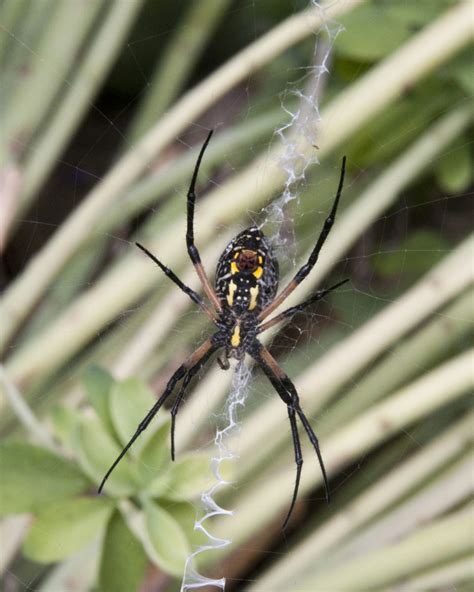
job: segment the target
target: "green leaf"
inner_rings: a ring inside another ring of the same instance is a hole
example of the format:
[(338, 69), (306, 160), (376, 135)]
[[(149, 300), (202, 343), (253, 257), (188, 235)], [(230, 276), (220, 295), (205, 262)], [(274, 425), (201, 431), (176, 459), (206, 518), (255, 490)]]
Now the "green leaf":
[(113, 434), (113, 425), (110, 417), (109, 408), (109, 400), (110, 392), (116, 382), (111, 375), (104, 369), (95, 365), (88, 367), (83, 377), (83, 382), (88, 401), (94, 409), (106, 428)]
[(81, 416), (77, 410), (66, 407), (62, 405), (56, 405), (52, 410), (51, 415), (52, 425), (55, 437), (67, 448), (73, 449), (74, 435), (78, 425), (80, 424)]
[(144, 436), (145, 443), (140, 453), (139, 460), (140, 473), (142, 474), (144, 483), (148, 484), (162, 476), (168, 471), (170, 462), (170, 420), (166, 418), (158, 429), (147, 438), (146, 432)]
[(207, 544), (209, 541), (202, 531), (194, 528), (194, 526), (196, 519), (196, 508), (192, 503), (184, 502), (176, 503), (175, 501), (167, 510), (170, 514), (180, 525), (187, 539), (193, 546), (197, 546)]
[(452, 149), (446, 152), (440, 158), (436, 170), (436, 177), (443, 191), (453, 194), (459, 193), (467, 189), (471, 181), (472, 174), (471, 149), (469, 139), (464, 135)]
[(443, 258), (449, 249), (449, 245), (439, 234), (432, 231), (424, 230), (420, 230), (410, 234), (404, 242), (397, 246), (396, 250), (378, 255), (373, 262), (374, 267), (380, 276), (387, 277), (391, 277), (406, 274), (420, 275), (432, 267)]
[(388, 18), (397, 20), (413, 27), (419, 27), (431, 21), (455, 2), (457, 0), (429, 0), (429, 2), (408, 2), (405, 0), (385, 0), (380, 4)]
[(90, 487), (91, 483), (81, 472), (77, 466), (57, 455), (43, 448), (20, 442), (5, 442), (0, 445), (0, 474), (1, 478), (0, 495), (0, 514), (31, 512), (37, 511), (45, 504), (53, 501), (60, 500), (85, 491)]
[(177, 521), (173, 518), (171, 514), (153, 502), (147, 501), (144, 508), (147, 532), (156, 554), (156, 559), (162, 569), (167, 572), (177, 576), (182, 575), (186, 559), (190, 551), (188, 543), (182, 528)]
[[(136, 379), (132, 378), (115, 385), (111, 392), (110, 401), (110, 414), (115, 430), (121, 441), (124, 445), (128, 442), (135, 432), (139, 424), (147, 414), (156, 401), (152, 391), (142, 382)], [(140, 448), (140, 443), (136, 442), (139, 446), (135, 447), (135, 451)]]
[(198, 496), (204, 491), (210, 489), (216, 480), (210, 469), (210, 459), (208, 454), (189, 454), (171, 465), (168, 486), (162, 497), (178, 501), (182, 501), (192, 499)]
[(457, 82), (464, 92), (468, 94), (470, 100), (472, 100), (472, 96), (474, 93), (474, 73), (473, 69), (474, 57), (474, 47), (471, 46), (452, 60), (446, 68), (449, 75), (451, 77)]
[(140, 585), (144, 578), (148, 560), (146, 555), (140, 543), (128, 528), (119, 512), (115, 512), (109, 522), (104, 539), (99, 574), (99, 588), (101, 592), (130, 592), (139, 589)]
[(337, 54), (352, 59), (368, 62), (377, 60), (390, 53), (402, 44), (411, 34), (410, 27), (401, 20), (388, 17), (385, 9), (375, 4), (365, 2), (340, 20), (346, 29), (338, 35), (336, 42)]
[(360, 166), (368, 166), (378, 163), (386, 164), (387, 160), (398, 154), (420, 134), (421, 130), (432, 123), (433, 119), (453, 100), (453, 94), (450, 90), (443, 87), (438, 80), (432, 78), (424, 82), (424, 84), (409, 92), (406, 96), (371, 120), (350, 142), (346, 148), (349, 160), (354, 160)]
[[(121, 452), (120, 448), (104, 428), (99, 419), (95, 418), (83, 418), (76, 432), (75, 449), (80, 465), (96, 484), (99, 484), (109, 468)], [(136, 492), (138, 488), (138, 479), (136, 467), (132, 465), (129, 457), (125, 456), (115, 468), (109, 477), (105, 486), (105, 491), (111, 495), (120, 496), (127, 496)]]
[(51, 504), (39, 514), (28, 534), (23, 547), (23, 551), (28, 558), (41, 563), (48, 563), (58, 561), (70, 556), (85, 546), (97, 536), (104, 527), (113, 509), (113, 505), (104, 498), (75, 498)]

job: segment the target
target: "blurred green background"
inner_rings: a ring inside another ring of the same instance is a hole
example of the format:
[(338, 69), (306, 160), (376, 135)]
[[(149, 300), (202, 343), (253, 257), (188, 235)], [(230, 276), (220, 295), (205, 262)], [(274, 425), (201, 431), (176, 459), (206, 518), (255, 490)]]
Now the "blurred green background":
[[(185, 250), (185, 196), (199, 148), (210, 129), (216, 130), (201, 168), (196, 213), (196, 239), (210, 276), (228, 239), (253, 222), (261, 223), (274, 240), (284, 284), (313, 246), (336, 190), (342, 154), (347, 155), (348, 169), (339, 216), (313, 272), (292, 297), (290, 305), (348, 276), (350, 282), (267, 337), (266, 344), (297, 385), (303, 406), (319, 438), (330, 478), (333, 502), (327, 507), (314, 451), (304, 442), (303, 480), (295, 515), (285, 533), (280, 530), (290, 502), (295, 470), (286, 408), (258, 370), (253, 373), (239, 433), (228, 443), (239, 457), (225, 467), (225, 476), (234, 483), (219, 492), (218, 502), (236, 513), (206, 523), (211, 531), (232, 542), (225, 549), (200, 555), (199, 570), (213, 578), (227, 577), (226, 590), (278, 591), (416, 590), (472, 589), (472, 464), (473, 300), (472, 181), (473, 10), (471, 0), (340, 0), (318, 5), (300, 1), (183, 0), (172, 3), (147, 0), (2, 0), (0, 7), (1, 121), (0, 156), (1, 336), (0, 448), (1, 574), (3, 590), (178, 591), (186, 556), (204, 540), (192, 527), (201, 510), (200, 493), (214, 483), (209, 468), (216, 426), (223, 427), (232, 374), (210, 364), (193, 382), (177, 420), (177, 463), (169, 460), (169, 416), (164, 409), (112, 477), (103, 497), (94, 493), (104, 473), (184, 358), (210, 333), (209, 321), (135, 248), (134, 240), (144, 243), (197, 291), (199, 287)], [(297, 198), (284, 205), (285, 166), (301, 177), (291, 188)]]

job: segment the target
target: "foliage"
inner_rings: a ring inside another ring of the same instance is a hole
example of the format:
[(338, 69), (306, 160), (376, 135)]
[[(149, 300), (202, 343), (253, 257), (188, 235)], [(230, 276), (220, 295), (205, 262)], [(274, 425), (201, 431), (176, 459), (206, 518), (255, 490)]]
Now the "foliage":
[[(242, 420), (233, 487), (223, 488), (218, 502), (236, 514), (216, 519), (209, 530), (233, 544), (218, 555), (208, 554), (199, 569), (245, 582), (246, 590), (360, 589), (369, 582), (373, 589), (469, 589), (472, 526), (467, 504), (471, 490), (472, 421), (468, 398), (472, 385), (473, 274), (467, 193), (473, 181), (472, 130), (472, 22), (469, 0), (370, 0), (328, 3), (323, 24), (317, 6), (268, 0), (247, 4), (207, 1), (167, 3), (142, 0), (71, 3), (60, 0), (4, 0), (0, 7), (0, 63), (3, 71), (0, 153), (1, 210), (0, 245), (5, 251), (7, 285), (0, 304), (0, 347), (6, 358), (0, 374), (0, 511), (5, 560), (4, 588), (31, 579), (44, 591), (64, 589), (130, 592), (144, 586), (175, 590), (190, 550), (204, 540), (193, 528), (200, 493), (214, 483), (209, 464), (212, 436), (230, 387), (231, 374), (210, 367), (192, 383), (177, 422), (177, 462), (170, 462), (170, 422), (162, 411), (113, 472), (101, 497), (96, 492), (102, 477), (157, 398), (170, 374), (209, 329), (190, 303), (132, 245), (138, 239), (163, 258), (187, 284), (199, 289), (184, 246), (184, 196), (205, 129), (216, 128), (198, 180), (197, 239), (208, 272), (231, 235), (256, 220), (271, 227), (286, 177), (280, 164), (285, 152), (274, 130), (288, 123), (287, 114), (308, 106), (298, 93), (313, 86), (315, 35), (320, 46), (331, 47), (330, 73), (318, 95), (322, 125), (312, 111), (300, 138), (290, 126), (284, 136), (298, 151), (294, 172), (316, 153), (312, 137), (317, 137), (319, 165), (307, 167), (297, 199), (278, 211), (284, 220), (278, 251), (284, 284), (313, 246), (315, 233), (334, 195), (342, 153), (348, 156), (348, 171), (340, 214), (315, 268), (287, 305), (291, 306), (319, 288), (349, 276), (352, 282), (286, 326), (270, 331), (272, 352), (295, 382), (305, 410), (319, 435), (335, 501), (328, 509), (323, 501), (320, 472), (307, 446), (298, 513), (284, 536), (279, 534), (294, 481), (294, 462), (284, 408), (257, 372)], [(293, 222), (296, 248), (284, 240)], [(334, 40), (338, 22), (345, 27)]]
[[(170, 462), (169, 438), (170, 422), (164, 419), (142, 439), (130, 458), (125, 458), (107, 482), (106, 495), (98, 496), (97, 489), (106, 471), (135, 430), (137, 413), (141, 419), (154, 403), (153, 393), (139, 380), (133, 378), (117, 383), (106, 370), (91, 366), (84, 379), (87, 402), (96, 411), (93, 416), (58, 405), (52, 414), (54, 436), (64, 445), (62, 453), (53, 453), (44, 448), (23, 442), (7, 441), (1, 445), (0, 468), (4, 482), (0, 490), (0, 510), (2, 514), (33, 513), (34, 521), (24, 542), (23, 551), (28, 558), (40, 563), (63, 561), (98, 538), (102, 541), (100, 579), (103, 590), (126, 590), (131, 581), (135, 587), (143, 578), (147, 563), (142, 544), (136, 537), (148, 537), (154, 551), (153, 558), (164, 571), (179, 575), (182, 571), (192, 536), (194, 511), (186, 512), (184, 508), (205, 488), (212, 483), (207, 456), (197, 453), (184, 455), (174, 463)], [(146, 533), (129, 528), (120, 512), (120, 501), (127, 496), (142, 510)], [(123, 546), (130, 551), (129, 560), (123, 561), (119, 570), (112, 554), (124, 554)], [(74, 457), (75, 461), (67, 460), (65, 455)]]

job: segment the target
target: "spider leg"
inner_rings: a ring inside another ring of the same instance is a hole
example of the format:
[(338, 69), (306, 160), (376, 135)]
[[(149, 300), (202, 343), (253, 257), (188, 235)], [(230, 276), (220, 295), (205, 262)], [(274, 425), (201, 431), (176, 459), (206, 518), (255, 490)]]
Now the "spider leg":
[(132, 437), (108, 470), (103, 479), (98, 489), (98, 493), (101, 493), (104, 486), (108, 478), (114, 469), (122, 459), (140, 435), (148, 426), (161, 407), (172, 392), (178, 381), (182, 379), (187, 373), (192, 372), (196, 366), (200, 366), (201, 362), (205, 362), (208, 358), (220, 345), (214, 342), (210, 337), (192, 354), (186, 360), (175, 372), (171, 377), (168, 382), (163, 393), (140, 423)]
[(210, 300), (218, 312), (222, 312), (222, 306), (209, 280), (202, 264), (198, 250), (194, 242), (194, 211), (196, 195), (195, 192), (195, 186), (201, 162), (205, 151), (213, 133), (211, 129), (202, 147), (197, 160), (190, 185), (187, 195), (187, 225), (186, 240), (188, 253), (195, 268), (204, 290)]
[(175, 459), (175, 435), (176, 417), (181, 403), (183, 399), (188, 386), (194, 376), (204, 365), (215, 350), (221, 346), (216, 346), (207, 352), (190, 368), (185, 376), (180, 388), (179, 392), (173, 405), (171, 411), (171, 458), (173, 462)]
[(300, 483), (303, 460), (300, 441), (296, 421), (295, 411), (293, 407), (287, 406), (290, 423), (295, 455), (295, 461), (297, 469), (296, 472), (295, 484), (291, 504), (283, 524), (282, 529), (284, 530), (288, 523), (294, 508), (296, 501)]
[(342, 162), (340, 178), (337, 193), (330, 213), (326, 219), (315, 246), (312, 251), (306, 263), (300, 268), (291, 281), (285, 288), (259, 315), (259, 320), (263, 320), (277, 308), (295, 289), (307, 276), (315, 265), (322, 247), (334, 223), (340, 198), (342, 191), (344, 181), (345, 171), (346, 157), (343, 157)]
[(251, 352), (249, 352), (266, 375), (277, 392), (285, 404), (287, 405), (291, 428), (295, 454), (295, 460), (297, 467), (294, 490), (291, 504), (283, 525), (284, 529), (288, 523), (295, 505), (298, 493), (303, 462), (299, 437), (296, 422), (295, 414), (298, 415), (313, 447), (316, 453), (321, 470), (324, 482), (327, 502), (329, 503), (330, 497), (328, 479), (317, 438), (300, 406), (299, 399), (296, 389), (290, 379), (277, 363), (265, 347), (264, 347), (258, 341)]
[(216, 321), (216, 315), (206, 304), (199, 294), (198, 294), (192, 289), (185, 285), (172, 270), (165, 265), (144, 246), (137, 242), (136, 245), (139, 248), (151, 259), (158, 265), (168, 278), (169, 278), (186, 294), (191, 298), (212, 321)]
[(291, 317), (304, 309), (313, 303), (322, 299), (328, 294), (349, 281), (349, 279), (345, 279), (327, 289), (318, 291), (307, 300), (300, 304), (289, 308), (263, 324), (258, 329), (258, 334), (266, 330), (287, 318)]

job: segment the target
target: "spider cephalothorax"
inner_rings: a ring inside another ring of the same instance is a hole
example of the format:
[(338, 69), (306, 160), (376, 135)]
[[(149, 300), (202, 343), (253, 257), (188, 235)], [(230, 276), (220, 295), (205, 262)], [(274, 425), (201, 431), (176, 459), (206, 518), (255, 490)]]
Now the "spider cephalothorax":
[(326, 472), (316, 436), (300, 405), (298, 394), (290, 379), (258, 339), (260, 333), (305, 308), (342, 284), (345, 280), (325, 290), (318, 291), (302, 304), (289, 308), (269, 320), (265, 320), (307, 276), (317, 261), (319, 253), (334, 222), (344, 180), (345, 158), (343, 160), (339, 185), (331, 211), (324, 224), (318, 239), (308, 259), (281, 293), (277, 297), (278, 279), (278, 264), (267, 239), (257, 227), (253, 226), (238, 234), (225, 249), (218, 262), (214, 290), (202, 265), (198, 250), (194, 243), (194, 221), (195, 185), (202, 157), (212, 134), (211, 130), (202, 148), (196, 164), (187, 197), (187, 225), (186, 240), (188, 253), (195, 268), (210, 305), (197, 293), (182, 282), (177, 276), (142, 245), (137, 244), (163, 271), (171, 280), (195, 302), (214, 324), (217, 330), (197, 349), (184, 362), (171, 377), (164, 391), (147, 415), (140, 423), (135, 433), (106, 474), (99, 488), (100, 492), (110, 474), (138, 437), (146, 428), (181, 380), (181, 386), (171, 410), (171, 456), (174, 461), (174, 442), (175, 420), (187, 386), (193, 377), (216, 351), (224, 350), (225, 357), (216, 358), (223, 369), (229, 368), (229, 358), (243, 359), (247, 353), (263, 371), (286, 406), (291, 427), (297, 470), (292, 500), (284, 525), (289, 521), (297, 497), (303, 460), (296, 420), (298, 416), (318, 458), (325, 484), (326, 496), (329, 501), (329, 490)]

